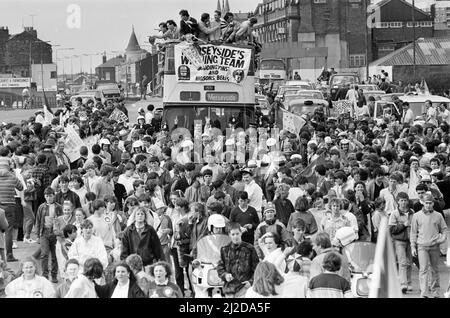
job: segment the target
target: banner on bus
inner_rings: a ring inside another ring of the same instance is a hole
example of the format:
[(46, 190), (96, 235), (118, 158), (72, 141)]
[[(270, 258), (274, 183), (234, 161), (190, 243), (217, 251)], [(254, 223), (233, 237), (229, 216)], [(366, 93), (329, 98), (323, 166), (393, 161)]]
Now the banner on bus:
[(179, 82), (227, 82), (240, 84), (247, 76), (251, 61), (251, 49), (227, 46), (201, 45), (199, 50), (191, 44), (186, 43), (182, 43), (175, 46), (175, 50), (174, 54), (176, 74)]

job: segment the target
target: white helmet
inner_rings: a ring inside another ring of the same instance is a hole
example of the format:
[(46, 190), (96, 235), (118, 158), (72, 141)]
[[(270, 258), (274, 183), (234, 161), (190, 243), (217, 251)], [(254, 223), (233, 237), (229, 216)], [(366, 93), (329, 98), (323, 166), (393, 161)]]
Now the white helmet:
[(110, 145), (110, 141), (108, 139), (104, 138), (102, 138), (101, 140), (100, 138), (99, 144), (100, 146), (105, 145)]
[(139, 148), (144, 146), (143, 142), (140, 140), (138, 140), (134, 142), (133, 141), (132, 148)]
[(223, 216), (219, 214), (214, 214), (210, 216), (209, 217), (207, 223), (208, 230), (211, 231), (212, 231), (212, 226), (214, 226), (216, 228), (225, 228), (226, 225), (225, 220)]

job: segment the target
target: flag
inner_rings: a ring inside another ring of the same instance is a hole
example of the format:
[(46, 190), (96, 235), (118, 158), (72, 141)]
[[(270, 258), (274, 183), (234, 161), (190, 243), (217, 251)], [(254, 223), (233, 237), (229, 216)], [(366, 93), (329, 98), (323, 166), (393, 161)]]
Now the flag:
[[(45, 92), (44, 88), (42, 91), (43, 91), (44, 102), (44, 106), (48, 107), (47, 108), (47, 111), (51, 113), (53, 116), (53, 112), (51, 108), (45, 93)], [(44, 108), (45, 110), (45, 107)]]
[(315, 169), (317, 165), (323, 164), (325, 163), (325, 159), (324, 156), (320, 155), (304, 169), (299, 173), (299, 175), (304, 176), (308, 178), (310, 178), (314, 177)]
[(393, 246), (388, 227), (388, 217), (383, 217), (380, 224), (377, 241), (373, 271), (370, 287), (369, 298), (402, 298), (400, 283), (398, 277), (396, 262)]
[(43, 105), (44, 119), (44, 126), (50, 125), (54, 117), (54, 115), (49, 104), (47, 97), (46, 97), (44, 89), (42, 89), (43, 93), (44, 101)]
[(423, 78), (421, 82), (420, 87), (421, 90), (424, 94), (429, 95), (430, 93), (426, 82), (424, 78)]

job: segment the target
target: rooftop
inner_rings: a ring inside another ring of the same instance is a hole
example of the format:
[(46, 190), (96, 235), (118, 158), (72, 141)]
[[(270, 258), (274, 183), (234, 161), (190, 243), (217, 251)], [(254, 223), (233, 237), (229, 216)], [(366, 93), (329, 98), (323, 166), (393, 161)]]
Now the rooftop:
[[(416, 65), (446, 65), (450, 64), (450, 38), (446, 37), (447, 38), (421, 38), (417, 40), (415, 44), (416, 50)], [(413, 43), (411, 43), (371, 63), (370, 66), (390, 66), (413, 65), (414, 63)]]

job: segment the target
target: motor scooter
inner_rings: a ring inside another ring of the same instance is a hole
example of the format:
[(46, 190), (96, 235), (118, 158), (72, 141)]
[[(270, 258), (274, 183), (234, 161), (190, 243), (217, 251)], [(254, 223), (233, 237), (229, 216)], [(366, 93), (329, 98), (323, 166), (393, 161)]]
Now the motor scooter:
[(351, 277), (351, 288), (353, 297), (360, 298), (367, 298), (369, 295), (371, 279), (372, 277), (374, 260), (375, 256), (376, 244), (371, 242), (359, 241), (355, 241), (343, 247), (342, 254), (346, 256), (349, 262)]
[(197, 243), (197, 258), (192, 263), (193, 268), (192, 275), (192, 282), (195, 294), (195, 298), (220, 298), (224, 297), (223, 288), (224, 283), (219, 276), (217, 270), (217, 265), (220, 259), (220, 251), (223, 246), (225, 246), (231, 242), (231, 240), (228, 235), (220, 234), (211, 234), (213, 235), (208, 235), (200, 239)]

